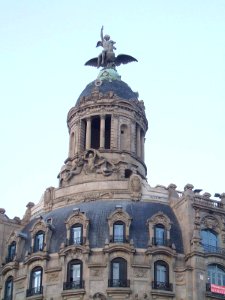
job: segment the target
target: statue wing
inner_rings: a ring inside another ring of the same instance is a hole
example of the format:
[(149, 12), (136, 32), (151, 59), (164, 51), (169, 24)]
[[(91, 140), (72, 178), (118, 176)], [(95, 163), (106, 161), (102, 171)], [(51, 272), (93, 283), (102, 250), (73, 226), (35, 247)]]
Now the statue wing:
[(129, 55), (123, 54), (121, 54), (117, 56), (115, 61), (115, 65), (118, 66), (121, 64), (125, 64), (136, 61), (137, 62), (138, 60), (133, 57)]
[(98, 41), (96, 47), (102, 46), (103, 48), (103, 44), (102, 41)]
[(97, 58), (93, 58), (89, 60), (85, 63), (85, 66), (89, 66), (98, 67), (98, 58), (96, 57)]

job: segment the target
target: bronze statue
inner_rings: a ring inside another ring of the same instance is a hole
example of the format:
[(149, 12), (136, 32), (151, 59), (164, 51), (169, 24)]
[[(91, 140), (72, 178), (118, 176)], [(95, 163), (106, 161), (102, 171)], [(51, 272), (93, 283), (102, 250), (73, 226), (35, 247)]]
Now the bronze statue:
[(115, 68), (115, 66), (119, 66), (121, 64), (126, 64), (130, 62), (136, 61), (138, 60), (133, 57), (125, 54), (121, 54), (117, 56), (115, 56), (114, 50), (116, 50), (115, 46), (113, 45), (117, 42), (110, 40), (110, 36), (108, 35), (103, 36), (103, 25), (100, 33), (101, 41), (98, 41), (96, 47), (102, 46), (103, 48), (102, 52), (100, 53), (98, 57), (90, 59), (90, 60), (85, 63), (86, 66), (93, 66), (98, 68), (100, 67)]

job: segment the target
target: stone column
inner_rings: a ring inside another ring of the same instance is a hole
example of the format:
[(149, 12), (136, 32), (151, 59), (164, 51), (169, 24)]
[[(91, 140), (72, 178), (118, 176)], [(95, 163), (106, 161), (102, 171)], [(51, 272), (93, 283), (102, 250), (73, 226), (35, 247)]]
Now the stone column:
[(100, 118), (100, 149), (104, 149), (105, 147), (105, 115), (101, 115)]
[(137, 156), (140, 157), (141, 155), (141, 134), (140, 127), (137, 123), (137, 129), (136, 133), (137, 139)]
[(87, 124), (86, 129), (86, 149), (90, 149), (91, 147), (91, 118), (87, 118), (86, 120)]
[(145, 140), (144, 136), (144, 132), (142, 132), (141, 137), (141, 157), (144, 162), (145, 157), (144, 156), (144, 150), (145, 150), (144, 148)]

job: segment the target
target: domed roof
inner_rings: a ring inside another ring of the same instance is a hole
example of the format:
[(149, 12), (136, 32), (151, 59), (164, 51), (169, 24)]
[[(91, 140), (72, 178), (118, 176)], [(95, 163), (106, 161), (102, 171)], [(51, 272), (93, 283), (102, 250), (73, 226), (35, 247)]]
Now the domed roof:
[(76, 106), (79, 105), (80, 101), (86, 97), (90, 96), (95, 89), (98, 88), (99, 93), (105, 94), (106, 93), (113, 91), (117, 96), (126, 100), (137, 100), (138, 98), (138, 94), (137, 92), (133, 92), (131, 88), (125, 82), (121, 80), (116, 70), (112, 69), (105, 69), (101, 70), (96, 80), (88, 84), (81, 94), (80, 95), (76, 103)]
[[(88, 239), (89, 239), (91, 248), (95, 248), (104, 247), (106, 239), (109, 239), (109, 233), (108, 222), (107, 220), (111, 213), (115, 211), (116, 205), (122, 206), (124, 212), (128, 213), (132, 219), (130, 229), (130, 239), (133, 239), (134, 247), (139, 248), (148, 248), (149, 234), (147, 225), (147, 220), (151, 218), (155, 213), (161, 212), (168, 216), (171, 221), (171, 229), (170, 236), (171, 240), (175, 245), (178, 253), (183, 253), (183, 246), (181, 229), (174, 213), (169, 205), (160, 203), (140, 202), (135, 203), (128, 200), (115, 201), (109, 200), (97, 200), (94, 202), (89, 202), (71, 205), (63, 207), (42, 215), (43, 220), (45, 221), (51, 218), (54, 229), (51, 240), (50, 249), (50, 253), (54, 253), (59, 251), (61, 243), (66, 243), (66, 227), (65, 222), (69, 216), (73, 215), (73, 207), (79, 208), (81, 212), (85, 213), (90, 222)], [(24, 250), (28, 251), (31, 244), (31, 235), (30, 230), (37, 220), (38, 219), (34, 219), (24, 228), (23, 232), (28, 236)]]

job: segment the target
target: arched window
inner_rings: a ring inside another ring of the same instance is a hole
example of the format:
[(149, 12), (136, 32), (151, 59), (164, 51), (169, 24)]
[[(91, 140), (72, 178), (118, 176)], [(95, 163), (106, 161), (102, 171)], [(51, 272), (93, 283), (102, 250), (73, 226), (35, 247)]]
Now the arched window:
[(129, 282), (127, 279), (127, 261), (124, 259), (119, 257), (114, 259), (111, 262), (111, 279), (109, 279), (109, 287), (129, 287)]
[(116, 221), (113, 225), (113, 242), (116, 243), (124, 243), (125, 241), (125, 224), (121, 221)]
[(160, 224), (156, 224), (158, 225), (155, 225), (154, 229), (154, 233), (153, 244), (156, 245), (166, 245), (166, 231), (164, 225)]
[(76, 244), (80, 245), (83, 244), (83, 228), (82, 224), (74, 224), (70, 229), (70, 245)]
[(38, 266), (39, 267), (35, 267), (31, 272), (30, 277), (30, 285), (28, 290), (27, 291), (27, 297), (31, 296), (36, 295), (42, 294), (43, 289), (42, 286), (42, 276), (43, 272), (42, 268)]
[(6, 258), (6, 262), (10, 262), (13, 261), (14, 258), (16, 253), (16, 243), (14, 240), (8, 247), (8, 257)]
[(212, 264), (207, 267), (208, 274), (208, 282), (209, 284), (213, 284), (221, 286), (225, 286), (225, 270), (222, 266), (216, 264)]
[(218, 242), (218, 238), (217, 234), (213, 231), (209, 229), (203, 229), (205, 230), (201, 230), (201, 232), (202, 244), (205, 252), (218, 252), (218, 248), (219, 244)]
[(39, 231), (35, 234), (34, 241), (34, 245), (33, 252), (43, 251), (44, 247), (44, 239), (45, 235), (43, 231)]
[(159, 260), (161, 261), (156, 261), (154, 264), (154, 281), (152, 284), (153, 289), (170, 290), (172, 290), (172, 286), (169, 282), (169, 267), (167, 263), (163, 261)]
[(13, 298), (13, 277), (11, 276), (9, 277), (8, 277), (5, 283), (4, 298), (4, 300), (12, 300)]
[(83, 274), (82, 274), (83, 272), (82, 261), (76, 259), (74, 260), (73, 260), (68, 263), (67, 274), (67, 282), (64, 283), (63, 288), (64, 290), (71, 289), (79, 289), (84, 287)]

